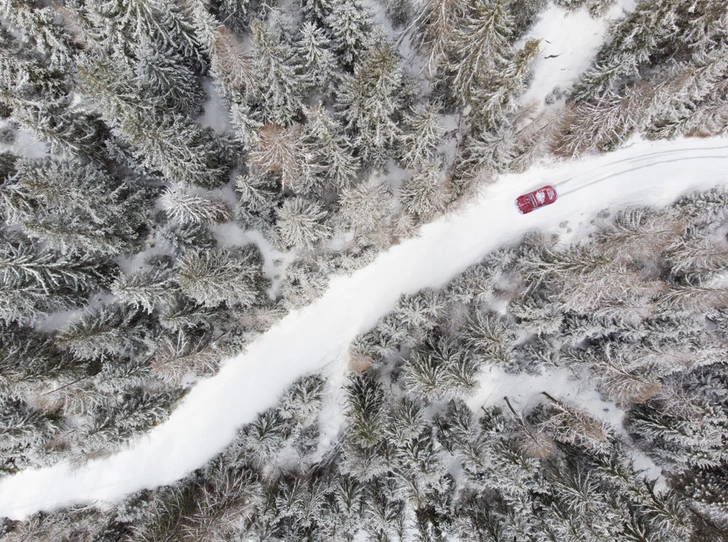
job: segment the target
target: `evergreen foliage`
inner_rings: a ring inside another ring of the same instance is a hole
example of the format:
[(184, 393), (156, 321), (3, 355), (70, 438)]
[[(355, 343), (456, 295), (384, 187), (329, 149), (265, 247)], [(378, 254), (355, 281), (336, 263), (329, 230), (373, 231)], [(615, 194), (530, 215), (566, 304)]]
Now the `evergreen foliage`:
[(250, 247), (237, 251), (218, 249), (196, 253), (189, 251), (178, 259), (174, 279), (183, 293), (202, 305), (213, 307), (225, 303), (237, 303), (244, 307), (251, 307), (258, 298), (260, 288), (258, 282), (262, 280), (260, 255), (257, 250)]
[[(64, 2), (0, 0), (0, 433), (0, 473), (103, 456), (165, 420), (183, 393), (288, 311), (311, 302), (326, 289), (329, 275), (351, 272), (447, 209), (495, 173), (522, 170), (548, 150), (567, 156), (614, 149), (636, 132), (649, 139), (725, 134), (728, 123), (728, 4), (711, 0), (643, 0), (610, 27), (604, 46), (561, 105), (557, 94), (546, 116), (521, 103), (540, 44), (525, 37), (547, 3), (542, 0), (381, 0), (381, 14), (359, 0), (252, 2), (248, 0), (71, 0)], [(725, 345), (728, 329), (726, 193), (717, 191), (686, 196), (666, 210), (630, 208), (600, 221), (591, 237), (565, 247), (534, 236), (489, 256), (443, 288), (402, 296), (393, 311), (351, 345), (351, 373), (339, 396), (319, 374), (296, 381), (276, 405), (239, 430), (236, 441), (204, 468), (171, 487), (140, 492), (118, 506), (67, 510), (0, 525), (3, 540), (346, 540), (709, 541), (724, 539), (728, 523), (725, 435), (728, 430)], [(482, 409), (475, 396), (486, 373), (536, 374), (564, 370), (625, 412), (624, 424), (549, 390), (527, 404), (492, 396)], [(609, 0), (557, 0), (555, 4), (599, 17), (614, 3)], [(657, 482), (635, 466), (642, 454), (662, 470)], [(260, 247), (277, 246), (265, 259), (253, 245), (236, 247), (235, 231)], [(342, 428), (326, 427), (338, 407)], [(22, 140), (36, 137), (40, 145), (24, 150)]]

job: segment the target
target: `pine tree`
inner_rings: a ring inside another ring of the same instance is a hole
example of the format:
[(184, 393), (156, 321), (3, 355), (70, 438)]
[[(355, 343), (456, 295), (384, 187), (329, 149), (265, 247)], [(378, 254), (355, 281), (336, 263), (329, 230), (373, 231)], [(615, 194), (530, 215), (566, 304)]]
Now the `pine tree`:
[(0, 187), (0, 200), (9, 222), (20, 226), (26, 234), (64, 252), (97, 252), (116, 255), (129, 250), (139, 236), (145, 216), (143, 205), (144, 192), (130, 182), (120, 183), (94, 165), (74, 161), (42, 160), (23, 159), (17, 162), (17, 173)]
[(263, 114), (263, 121), (284, 125), (288, 124), (300, 115), (303, 106), (302, 95), (302, 82), (297, 74), (299, 68), (296, 63), (296, 56), (293, 48), (283, 40), (281, 36), (263, 27), (262, 23), (256, 22), (251, 25), (253, 56), (253, 76), (258, 86), (258, 92), (256, 97), (260, 102)]
[(46, 391), (51, 381), (64, 383), (82, 378), (87, 375), (87, 366), (55, 346), (50, 335), (42, 333), (31, 327), (9, 324), (1, 327), (0, 350), (0, 390), (10, 390), (22, 397), (34, 397)]
[(370, 37), (372, 29), (371, 15), (359, 0), (330, 0), (330, 12), (325, 16), (324, 24), (331, 36), (335, 51), (340, 57), (347, 68), (352, 68), (361, 60), (370, 43)]
[(207, 194), (196, 195), (191, 192), (177, 187), (167, 189), (160, 199), (159, 203), (170, 219), (183, 224), (193, 224), (208, 225), (232, 220), (232, 212), (224, 200)]
[[(25, 44), (2, 28), (0, 34), (0, 104), (12, 108), (12, 118), (51, 144), (51, 150), (57, 153), (65, 151), (80, 155), (86, 153), (98, 159), (104, 156), (103, 147), (109, 131), (95, 115), (75, 110), (72, 105), (71, 91), (73, 84), (63, 61), (55, 62), (51, 59), (46, 63), (39, 52), (27, 49)], [(51, 23), (46, 17), (49, 13), (46, 9), (41, 26)]]
[(81, 20), (87, 23), (90, 27), (88, 36), (100, 46), (108, 50), (119, 49), (123, 50), (131, 44), (142, 45), (149, 44), (157, 48), (176, 52), (189, 66), (199, 69), (204, 68), (206, 63), (192, 25), (185, 17), (177, 4), (165, 2), (161, 0), (132, 0), (128, 2), (121, 0), (91, 0), (82, 9), (76, 6), (72, 6)]
[(464, 334), (465, 345), (477, 354), (484, 355), (491, 363), (500, 364), (510, 364), (513, 360), (513, 347), (516, 340), (515, 332), (502, 320), (495, 315), (475, 310), (470, 316)]
[(251, 14), (250, 0), (219, 0), (214, 7), (216, 11), (217, 20), (225, 21), (225, 25), (238, 33), (242, 33), (248, 27)]
[(533, 25), (541, 12), (546, 6), (545, 0), (510, 0), (508, 6), (511, 13), (514, 19), (514, 30), (515, 36), (521, 36), (527, 32)]
[(43, 249), (23, 239), (4, 239), (0, 245), (0, 318), (6, 322), (31, 320), (43, 313), (81, 304), (89, 294), (97, 290), (104, 281), (104, 269), (94, 260), (86, 256), (77, 257), (65, 256), (47, 248)]
[(267, 230), (274, 221), (274, 212), (278, 196), (276, 184), (269, 177), (262, 175), (239, 175), (235, 181), (235, 186), (239, 199), (236, 215), (238, 220), (242, 222), (244, 226), (263, 230)]
[(608, 441), (611, 431), (605, 422), (598, 420), (582, 411), (577, 406), (554, 398), (543, 391), (544, 396), (548, 399), (548, 406), (552, 413), (550, 417), (541, 425), (541, 429), (545, 430), (551, 434), (556, 441), (572, 444), (577, 444), (595, 452), (603, 451), (609, 446)]
[(169, 271), (161, 268), (153, 268), (149, 270), (120, 275), (110, 287), (112, 293), (121, 301), (131, 305), (135, 308), (142, 308), (148, 313), (152, 313), (157, 306), (170, 302), (174, 294)]
[(81, 429), (82, 445), (94, 453), (108, 453), (110, 448), (117, 447), (134, 435), (148, 430), (167, 419), (169, 411), (182, 394), (179, 390), (159, 392), (155, 394), (143, 389), (136, 389), (125, 392), (119, 397), (107, 396), (96, 411), (94, 416), (90, 423)]
[(359, 445), (366, 448), (370, 448), (377, 444), (385, 435), (384, 426), (386, 420), (385, 397), (380, 385), (370, 376), (363, 374), (352, 376), (347, 388), (347, 402), (348, 410), (347, 415), (351, 428), (351, 438)]
[(281, 247), (286, 248), (311, 249), (314, 244), (330, 235), (330, 228), (324, 221), (327, 214), (317, 203), (296, 197), (285, 200), (278, 211), (278, 219), (276, 223), (276, 229)]
[(216, 86), (220, 92), (232, 105), (244, 106), (252, 99), (257, 88), (257, 83), (253, 73), (253, 59), (243, 46), (240, 40), (231, 32), (224, 28), (218, 28), (219, 23), (215, 21), (203, 21), (209, 23), (210, 41), (209, 45), (211, 61), (211, 74), (213, 75)]
[(259, 141), (259, 130), (265, 125), (260, 121), (261, 115), (258, 111), (252, 111), (248, 104), (233, 102), (231, 105), (231, 123), (236, 131), (236, 139), (247, 149), (254, 148)]
[(3, 0), (0, 7), (3, 18), (13, 27), (23, 35), (23, 39), (28, 42), (42, 56), (48, 59), (50, 65), (63, 68), (68, 67), (71, 63), (74, 52), (74, 46), (72, 38), (69, 34), (57, 20), (55, 6), (42, 7), (37, 4), (24, 2), (16, 0)]
[(93, 360), (106, 356), (118, 357), (125, 353), (129, 353), (139, 339), (133, 332), (133, 323), (137, 315), (136, 311), (123, 309), (120, 305), (103, 305), (86, 310), (81, 316), (61, 330), (56, 338), (56, 344), (61, 348), (70, 352), (79, 359), (86, 360)]
[(319, 177), (323, 177), (330, 186), (337, 190), (347, 187), (352, 183), (358, 172), (359, 162), (352, 153), (352, 149), (343, 134), (340, 125), (327, 110), (320, 106), (316, 106), (307, 110), (308, 121), (305, 127), (309, 152), (312, 156), (310, 169)]
[(484, 93), (491, 89), (492, 79), (508, 65), (511, 54), (509, 42), (513, 31), (513, 21), (504, 0), (489, 2), (479, 0), (470, 6), (461, 26), (454, 35), (448, 60), (453, 63), (452, 70), (454, 74), (451, 85), (451, 93), (462, 106), (475, 101)]
[(417, 171), (403, 185), (397, 193), (405, 211), (423, 221), (431, 219), (438, 214), (442, 213), (450, 200), (448, 181), (440, 160), (433, 160), (421, 164)]
[(170, 110), (174, 110), (188, 117), (195, 117), (203, 113), (202, 105), (205, 98), (204, 90), (192, 69), (185, 65), (183, 59), (173, 50), (161, 50), (157, 47), (149, 43), (145, 43), (138, 48), (135, 56), (139, 59), (134, 69), (139, 86), (148, 94), (159, 98), (161, 102)]
[(19, 398), (10, 396), (0, 396), (0, 429), (4, 436), (0, 445), (0, 472), (10, 474), (22, 469), (42, 463), (42, 447), (52, 436), (57, 429), (56, 425), (51, 417), (31, 407)]
[(87, 57), (79, 60), (78, 70), (81, 83), (89, 97), (95, 104), (106, 122), (113, 126), (122, 136), (134, 146), (137, 158), (149, 169), (161, 171), (170, 181), (195, 184), (209, 188), (215, 187), (226, 181), (229, 164), (224, 141), (209, 129), (205, 129), (177, 113), (166, 111), (158, 97), (147, 96), (141, 104), (139, 100), (140, 89), (135, 86), (135, 79), (128, 63), (123, 62), (114, 64), (108, 59)]
[(379, 44), (372, 47), (354, 70), (354, 74), (344, 82), (343, 87), (338, 97), (338, 105), (349, 129), (355, 134), (354, 143), (359, 150), (364, 160), (377, 164), (382, 162), (386, 154), (396, 141), (400, 133), (400, 129), (393, 117), (401, 108), (403, 101), (402, 90), (403, 76), (396, 53), (390, 45)]
[(166, 247), (175, 255), (179, 255), (190, 250), (194, 251), (211, 249), (215, 247), (217, 243), (212, 233), (207, 227), (197, 224), (190, 223), (186, 224), (182, 224), (175, 222), (169, 222), (157, 228), (155, 232), (155, 239), (161, 244)]
[(501, 126), (496, 131), (480, 130), (468, 133), (463, 144), (465, 150), (463, 158), (457, 165), (458, 170), (464, 173), (470, 171), (484, 171), (494, 173), (504, 172), (509, 170), (516, 156), (515, 142), (513, 136), (513, 132), (510, 126)]
[(403, 121), (403, 133), (400, 139), (402, 147), (401, 153), (403, 162), (406, 167), (411, 168), (432, 158), (441, 139), (444, 134), (444, 130), (440, 123), (440, 117), (435, 104), (426, 104), (423, 108), (406, 116)]
[(344, 189), (341, 193), (340, 202), (341, 208), (339, 213), (340, 221), (353, 230), (357, 239), (365, 239), (368, 234), (375, 231), (392, 214), (394, 201), (391, 192), (385, 185), (374, 182), (368, 182)]
[(250, 154), (249, 160), (252, 166), (263, 173), (276, 175), (280, 177), (281, 192), (288, 190), (299, 192), (305, 192), (313, 185), (313, 179), (306, 147), (304, 143), (302, 127), (296, 124), (286, 127), (274, 124), (267, 124), (259, 131), (256, 146)]
[(238, 304), (244, 307), (251, 307), (258, 298), (261, 278), (261, 260), (257, 249), (250, 247), (240, 250), (217, 249), (199, 252), (189, 251), (177, 259), (177, 267), (174, 279), (183, 293), (205, 306), (214, 307), (223, 303)]
[(283, 444), (287, 436), (287, 429), (285, 420), (279, 414), (276, 409), (271, 409), (258, 415), (255, 421), (246, 427), (242, 433), (242, 443), (245, 449), (251, 453), (251, 458), (256, 465), (264, 466), (270, 462), (281, 450)]
[(322, 394), (324, 389), (324, 381), (319, 375), (312, 375), (300, 379), (287, 390), (282, 399), (280, 407), (280, 413), (285, 418), (294, 418), (304, 424), (308, 424), (313, 422), (321, 407)]
[(330, 42), (323, 29), (311, 22), (305, 22), (301, 28), (300, 35), (295, 45), (295, 49), (298, 59), (297, 63), (302, 67), (307, 87), (315, 91), (327, 94), (334, 90), (334, 86), (338, 79), (336, 59), (330, 48)]
[(318, 26), (321, 26), (324, 21), (333, 9), (334, 0), (300, 0), (302, 11), (305, 18), (309, 21), (314, 23)]

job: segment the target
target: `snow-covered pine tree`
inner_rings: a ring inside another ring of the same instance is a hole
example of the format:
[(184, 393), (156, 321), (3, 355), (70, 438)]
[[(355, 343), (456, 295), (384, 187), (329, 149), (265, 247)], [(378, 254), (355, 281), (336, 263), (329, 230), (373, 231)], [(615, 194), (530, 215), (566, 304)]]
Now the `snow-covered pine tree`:
[(145, 42), (136, 49), (135, 57), (138, 59), (134, 67), (137, 83), (146, 93), (158, 97), (168, 110), (175, 111), (191, 118), (197, 117), (203, 113), (203, 103), (206, 95), (195, 72), (191, 68), (184, 64), (184, 60), (173, 50), (160, 49), (152, 43)]
[(232, 212), (225, 201), (217, 197), (207, 194), (196, 194), (181, 187), (171, 187), (164, 192), (159, 201), (160, 205), (170, 219), (183, 224), (193, 224), (208, 225), (232, 220)]
[(349, 143), (342, 133), (343, 131), (334, 117), (323, 106), (315, 106), (306, 110), (308, 121), (304, 127), (307, 138), (308, 151), (313, 155), (311, 168), (319, 176), (324, 178), (328, 184), (338, 191), (351, 185), (358, 172), (359, 162), (353, 154)]
[(30, 406), (20, 398), (2, 394), (0, 398), (0, 430), (4, 434), (0, 448), (0, 473), (11, 474), (29, 467), (43, 465), (43, 447), (51, 438), (58, 428), (52, 417)]
[(6, 322), (25, 322), (49, 311), (64, 309), (84, 303), (88, 295), (96, 291), (106, 280), (107, 269), (97, 261), (87, 256), (63, 255), (48, 248), (42, 248), (22, 238), (10, 237), (0, 241), (0, 314), (0, 319)]
[(331, 232), (330, 228), (325, 222), (327, 214), (318, 203), (298, 197), (286, 199), (278, 210), (278, 218), (276, 224), (276, 230), (279, 242), (282, 248), (310, 249), (319, 241), (329, 236)]
[(301, 66), (305, 79), (305, 83), (308, 89), (315, 92), (320, 92), (326, 95), (333, 91), (338, 78), (336, 59), (324, 30), (312, 22), (305, 22), (301, 28), (299, 36), (295, 44), (295, 49), (298, 59), (297, 64)]
[(402, 185), (397, 194), (405, 212), (414, 216), (421, 221), (426, 221), (431, 219), (444, 211), (451, 198), (448, 175), (444, 170), (441, 160), (436, 159), (418, 163), (416, 172)]
[(346, 188), (341, 192), (339, 203), (341, 207), (336, 219), (339, 224), (354, 231), (355, 238), (361, 242), (367, 242), (368, 236), (383, 224), (393, 211), (395, 202), (392, 193), (384, 184), (370, 181), (361, 183), (355, 186)]
[(304, 82), (298, 73), (300, 70), (294, 48), (283, 39), (282, 30), (277, 28), (271, 29), (266, 28), (261, 22), (256, 21), (251, 25), (252, 39), (252, 71), (257, 87), (255, 98), (260, 104), (263, 122), (287, 125), (300, 115), (303, 108), (303, 90)]
[[(226, 181), (229, 167), (225, 140), (208, 128), (204, 128), (178, 113), (170, 112), (165, 109), (159, 97), (142, 94), (128, 61), (122, 58), (118, 63), (106, 58), (86, 56), (79, 60), (78, 71), (82, 86), (105, 120), (125, 139), (133, 145), (136, 157), (149, 169), (161, 171), (169, 180), (208, 187), (215, 187)], [(146, 98), (140, 101), (140, 93)]]
[(142, 308), (148, 313), (152, 313), (156, 307), (171, 302), (175, 293), (171, 279), (170, 270), (156, 267), (147, 270), (143, 270), (119, 276), (110, 287), (111, 292), (122, 302), (131, 305), (135, 308)]
[(381, 164), (396, 142), (401, 131), (394, 117), (401, 109), (404, 104), (403, 88), (404, 78), (397, 53), (391, 45), (384, 43), (379, 43), (370, 48), (360, 63), (356, 64), (353, 75), (346, 79), (338, 97), (338, 107), (348, 129), (352, 132), (354, 144), (365, 161), (374, 165)]
[(301, 9), (304, 16), (307, 20), (314, 23), (318, 26), (322, 26), (326, 18), (333, 11), (333, 0), (300, 0)]
[(116, 255), (130, 250), (139, 238), (145, 220), (148, 203), (144, 201), (145, 191), (131, 181), (120, 183), (95, 165), (78, 161), (41, 160), (23, 159), (16, 162), (17, 173), (0, 186), (0, 204), (9, 223), (19, 226), (28, 236), (46, 243), (52, 248), (68, 253), (98, 253)]
[(261, 288), (262, 275), (261, 270), (261, 258), (257, 248), (249, 246), (238, 250), (218, 249), (196, 252), (190, 250), (177, 259), (174, 279), (183, 293), (205, 306), (214, 307), (223, 303), (238, 304), (244, 307), (251, 307), (258, 298)]
[(330, 7), (329, 11), (324, 20), (324, 25), (331, 37), (335, 52), (341, 58), (343, 65), (350, 70), (363, 58), (370, 44), (373, 27), (372, 16), (360, 0), (328, 0)]
[(444, 133), (437, 104), (429, 103), (405, 116), (402, 123), (403, 131), (400, 141), (402, 162), (406, 167), (411, 168), (433, 157)]
[(279, 192), (275, 181), (264, 175), (239, 175), (235, 180), (235, 189), (240, 198), (236, 211), (236, 217), (245, 226), (263, 230), (267, 230), (275, 220), (274, 213)]
[(256, 144), (249, 156), (249, 161), (254, 169), (265, 174), (278, 176), (280, 181), (280, 189), (282, 193), (289, 190), (304, 193), (311, 188), (314, 183), (311, 167), (311, 157), (305, 144), (303, 130), (301, 125), (295, 124), (285, 127), (275, 124), (267, 124), (258, 131)]
[(124, 355), (130, 355), (140, 344), (139, 331), (134, 329), (139, 316), (136, 310), (114, 304), (95, 307), (88, 309), (62, 329), (55, 338), (57, 346), (68, 351), (81, 360), (97, 360), (106, 356), (120, 357)]
[(249, 26), (251, 14), (251, 9), (250, 0), (219, 0), (209, 7), (214, 10), (214, 14), (217, 19), (224, 22), (227, 27), (238, 33), (243, 33)]
[(347, 403), (348, 409), (347, 416), (351, 425), (351, 437), (358, 445), (368, 448), (375, 446), (385, 435), (384, 426), (386, 419), (386, 410), (385, 397), (380, 384), (370, 375), (363, 373), (352, 376), (347, 387)]
[(210, 71), (213, 76), (216, 87), (229, 102), (244, 108), (254, 95), (257, 83), (253, 73), (252, 58), (237, 36), (225, 28), (218, 28), (219, 23), (215, 21), (209, 21), (211, 36), (209, 45), (211, 61)]
[(87, 37), (94, 41), (99, 47), (107, 51), (114, 50), (125, 50), (134, 45), (140, 46), (148, 43), (160, 50), (173, 52), (179, 55), (187, 65), (196, 70), (202, 70), (206, 65), (206, 60), (196, 36), (193, 25), (186, 17), (178, 4), (159, 0), (91, 0), (83, 5), (69, 5), (79, 19), (88, 25)]
[(448, 69), (453, 74), (449, 84), (449, 92), (462, 107), (486, 99), (487, 94), (493, 92), (492, 83), (508, 65), (512, 54), (510, 43), (514, 24), (505, 0), (486, 1), (479, 0), (474, 2), (468, 7), (460, 26), (453, 36), (453, 41), (449, 45), (448, 59), (449, 63)]

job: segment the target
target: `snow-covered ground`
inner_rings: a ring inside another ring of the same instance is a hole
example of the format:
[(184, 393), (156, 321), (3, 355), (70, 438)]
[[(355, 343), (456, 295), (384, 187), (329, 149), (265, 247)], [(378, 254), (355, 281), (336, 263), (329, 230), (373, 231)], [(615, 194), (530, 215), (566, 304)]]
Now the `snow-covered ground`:
[(584, 6), (578, 10), (568, 10), (552, 3), (539, 17), (538, 21), (529, 31), (523, 41), (530, 39), (540, 40), (538, 57), (534, 62), (531, 82), (527, 91), (521, 96), (520, 101), (523, 106), (536, 105), (534, 113), (543, 108), (545, 99), (551, 94), (555, 103), (561, 103), (575, 81), (592, 63), (605, 39), (610, 23), (634, 9), (635, 0), (618, 0), (603, 17), (593, 18)]
[[(573, 162), (535, 168), (521, 174), (504, 176), (458, 213), (444, 217), (422, 228), (420, 236), (393, 247), (368, 266), (347, 277), (334, 277), (327, 292), (311, 305), (287, 315), (242, 354), (224, 364), (217, 376), (201, 382), (190, 392), (169, 419), (127, 449), (108, 458), (92, 461), (77, 470), (64, 463), (46, 469), (25, 471), (0, 481), (0, 515), (19, 519), (39, 510), (48, 510), (70, 504), (114, 500), (139, 489), (173, 482), (208, 461), (233, 439), (237, 427), (253, 420), (257, 413), (275, 405), (280, 394), (300, 376), (327, 366), (340, 374), (342, 353), (355, 336), (373, 326), (379, 318), (389, 312), (402, 294), (440, 286), (502, 244), (517, 241), (526, 231), (537, 228), (559, 231), (557, 225), (568, 219), (573, 227), (587, 223), (601, 209), (631, 204), (666, 205), (687, 191), (728, 185), (728, 139), (717, 138), (653, 142), (636, 141), (626, 149)], [(560, 197), (556, 203), (525, 216), (519, 214), (514, 203), (515, 196), (544, 184), (556, 185)]]

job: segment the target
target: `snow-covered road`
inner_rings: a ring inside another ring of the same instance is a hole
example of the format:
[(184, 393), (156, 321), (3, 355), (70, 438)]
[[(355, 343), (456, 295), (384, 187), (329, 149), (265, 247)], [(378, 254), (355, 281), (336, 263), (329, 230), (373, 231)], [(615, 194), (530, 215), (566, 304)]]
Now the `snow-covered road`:
[[(20, 519), (38, 510), (48, 510), (70, 504), (114, 500), (139, 489), (173, 482), (212, 458), (234, 438), (236, 428), (252, 420), (258, 412), (274, 405), (282, 391), (304, 373), (315, 371), (338, 358), (356, 335), (368, 329), (392, 308), (401, 294), (440, 286), (502, 244), (515, 241), (531, 228), (555, 228), (567, 219), (573, 227), (588, 221), (601, 209), (629, 204), (665, 205), (686, 191), (728, 184), (728, 139), (698, 139), (667, 142), (636, 142), (623, 150), (574, 162), (532, 169), (525, 173), (503, 177), (462, 210), (423, 227), (420, 237), (405, 242), (380, 255), (373, 263), (350, 276), (335, 278), (324, 296), (311, 305), (287, 316), (248, 348), (246, 352), (224, 364), (218, 375), (196, 385), (168, 420), (126, 450), (108, 458), (90, 462), (77, 470), (64, 463), (46, 469), (25, 471), (0, 481), (0, 515)], [(516, 195), (545, 184), (556, 185), (561, 198), (553, 205), (522, 217), (513, 205)]]

